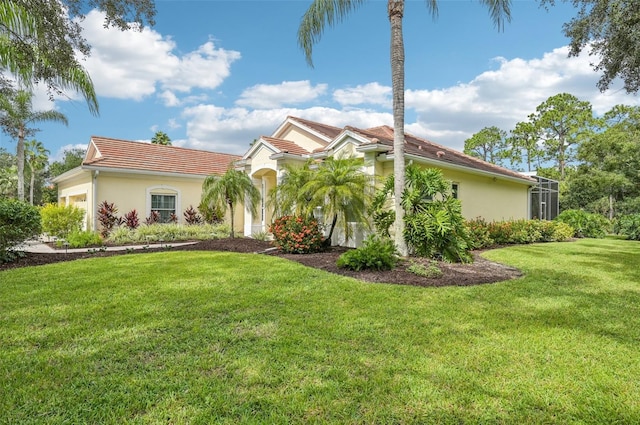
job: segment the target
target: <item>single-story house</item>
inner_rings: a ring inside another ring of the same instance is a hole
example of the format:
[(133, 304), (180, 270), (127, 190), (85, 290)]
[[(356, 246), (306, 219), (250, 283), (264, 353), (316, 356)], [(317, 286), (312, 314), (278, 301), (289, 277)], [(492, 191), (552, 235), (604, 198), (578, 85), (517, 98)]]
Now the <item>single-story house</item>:
[[(320, 160), (330, 156), (344, 154), (363, 158), (365, 171), (370, 175), (383, 178), (393, 173), (393, 127), (385, 126), (363, 129), (348, 126), (341, 128), (290, 116), (269, 136), (260, 137), (237, 164), (249, 175), (260, 190), (264, 198), (277, 183), (285, 164), (302, 164), (310, 158)], [(428, 167), (434, 167), (442, 170), (444, 177), (451, 181), (454, 195), (461, 200), (463, 216), (468, 219), (480, 217), (492, 221), (530, 218), (530, 190), (537, 184), (535, 179), (409, 134), (405, 134), (405, 156), (407, 164), (411, 162)], [(265, 230), (273, 218), (263, 202), (262, 210), (255, 216), (245, 211), (244, 224), (245, 235)], [(339, 232), (334, 243), (344, 243)], [(356, 234), (355, 245), (365, 236)]]
[[(241, 156), (234, 155), (102, 137), (92, 136), (87, 149), (86, 155), (80, 167), (71, 170), (53, 179), (58, 186), (58, 199), (60, 204), (75, 206), (86, 210), (85, 229), (100, 230), (96, 219), (98, 205), (104, 201), (115, 204), (118, 209), (118, 215), (123, 215), (135, 209), (142, 223), (154, 211), (158, 211), (163, 220), (167, 221), (171, 214), (178, 216), (178, 222), (184, 222), (183, 212), (191, 206), (197, 208), (200, 203), (203, 180), (211, 174), (224, 174)], [(236, 222), (243, 219), (239, 211)], [(238, 230), (243, 230), (239, 224)]]
[[(147, 216), (154, 210), (173, 212), (182, 219), (181, 212), (190, 205), (199, 205), (202, 182), (208, 174), (223, 174), (230, 165), (247, 173), (261, 193), (263, 201), (255, 215), (241, 208), (236, 219), (238, 229), (248, 235), (266, 231), (273, 218), (266, 202), (269, 191), (276, 186), (284, 171), (284, 164), (302, 164), (310, 159), (320, 160), (335, 155), (348, 155), (363, 158), (365, 172), (373, 176), (384, 178), (393, 173), (393, 128), (386, 126), (363, 129), (349, 126), (341, 128), (290, 116), (270, 135), (258, 138), (243, 156), (239, 156), (98, 137), (92, 137), (85, 160), (81, 166), (56, 178), (54, 182), (58, 183), (60, 203), (79, 206), (87, 209), (87, 228), (96, 229), (95, 216), (97, 204), (105, 200), (115, 203), (122, 214), (134, 208)], [(462, 213), (467, 220), (479, 217), (492, 221), (529, 218), (531, 213), (531, 192), (537, 183), (535, 179), (406, 133), (405, 138), (405, 161), (442, 170), (444, 177), (451, 181), (453, 193), (462, 203)], [(345, 243), (338, 232), (333, 243)], [(357, 244), (364, 235), (360, 234), (353, 243)]]

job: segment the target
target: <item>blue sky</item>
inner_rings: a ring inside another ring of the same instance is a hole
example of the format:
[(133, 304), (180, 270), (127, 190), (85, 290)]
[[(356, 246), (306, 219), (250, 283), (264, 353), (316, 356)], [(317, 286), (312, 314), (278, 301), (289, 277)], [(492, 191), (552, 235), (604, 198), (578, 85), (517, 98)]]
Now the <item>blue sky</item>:
[[(199, 1), (157, 0), (156, 25), (141, 32), (124, 32), (102, 28), (102, 15), (91, 11), (83, 23), (86, 37), (94, 49), (84, 63), (93, 78), (100, 104), (100, 117), (91, 117), (83, 100), (73, 94), (50, 103), (44, 93), (38, 93), (36, 109), (56, 109), (67, 115), (70, 125), (42, 124), (36, 138), (44, 143), (56, 159), (66, 147), (86, 146), (92, 135), (143, 141), (149, 141), (157, 129), (168, 133), (174, 145), (238, 154), (244, 153), (253, 139), (270, 134), (289, 114), (338, 126), (369, 127), (392, 123), (389, 53), (389, 28), (385, 1), (369, 1), (336, 26), (328, 29), (314, 49), (314, 68), (308, 67), (297, 43), (297, 26), (310, 1)], [(601, 114), (617, 104), (639, 105), (639, 99), (620, 90), (620, 84), (601, 94), (596, 87), (598, 76), (589, 65), (594, 59), (585, 54), (578, 58), (567, 58), (567, 41), (561, 27), (577, 13), (570, 5), (561, 4), (546, 11), (530, 0), (513, 0), (512, 19), (500, 33), (493, 25), (486, 8), (474, 0), (439, 1), (439, 16), (434, 22), (422, 1), (409, 0), (406, 4), (404, 26), (406, 57), (406, 131), (460, 150), (465, 140), (484, 127), (495, 125), (509, 132), (550, 96), (566, 91), (592, 103), (596, 113)], [(0, 146), (14, 152), (16, 143), (2, 133)]]

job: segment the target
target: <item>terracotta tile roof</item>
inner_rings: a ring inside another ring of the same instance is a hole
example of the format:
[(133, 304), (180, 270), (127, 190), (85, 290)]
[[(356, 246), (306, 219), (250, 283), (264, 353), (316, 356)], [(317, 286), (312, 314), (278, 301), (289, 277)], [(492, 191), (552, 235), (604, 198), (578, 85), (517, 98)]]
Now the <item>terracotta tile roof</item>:
[[(534, 182), (534, 180), (515, 171), (510, 170), (468, 155), (448, 147), (440, 145), (417, 137), (405, 132), (405, 153), (448, 164), (465, 167), (491, 173), (498, 174), (527, 181), (528, 180)], [(386, 126), (382, 126), (365, 130), (349, 127), (349, 129), (370, 140), (371, 144), (377, 143), (390, 147), (389, 153), (393, 153), (393, 128)]]
[(295, 143), (287, 140), (275, 138), (264, 136), (260, 137), (271, 145), (276, 148), (282, 153), (287, 153), (297, 155), (308, 155), (311, 153)]
[[(97, 150), (95, 156), (85, 159), (83, 165), (116, 169), (199, 175), (222, 174), (227, 171), (231, 163), (242, 158), (237, 155), (225, 154), (206, 151), (169, 146), (92, 136), (91, 142)], [(91, 153), (91, 147), (87, 152)]]
[(296, 121), (305, 126), (332, 139), (338, 136), (343, 130), (340, 128), (316, 122), (292, 116), (288, 116), (289, 119)]

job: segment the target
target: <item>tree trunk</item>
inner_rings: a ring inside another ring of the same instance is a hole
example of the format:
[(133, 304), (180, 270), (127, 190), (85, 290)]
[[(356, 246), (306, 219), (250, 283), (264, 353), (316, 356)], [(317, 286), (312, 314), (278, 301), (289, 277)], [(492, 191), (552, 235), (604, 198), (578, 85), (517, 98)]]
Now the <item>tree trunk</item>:
[(334, 230), (337, 223), (338, 216), (339, 215), (335, 214), (334, 215), (330, 229), (329, 235), (327, 237), (324, 242), (324, 245), (327, 247), (331, 246), (332, 242), (331, 241)]
[(25, 200), (24, 179), (25, 152), (24, 139), (24, 128), (20, 127), (18, 134), (17, 147), (17, 174), (18, 180), (17, 184), (18, 200), (23, 201)]
[(404, 0), (388, 0), (388, 12), (391, 29), (391, 65), (393, 101), (394, 135), (393, 149), (394, 153), (394, 173), (395, 221), (394, 225), (395, 233), (395, 244), (401, 256), (408, 256), (408, 251), (404, 236), (404, 211), (401, 204), (401, 200), (405, 185), (404, 129), (404, 65), (405, 59), (402, 24), (404, 9)]
[(30, 204), (34, 206), (34, 194), (35, 174), (34, 169), (35, 168), (30, 165), (29, 166), (31, 172), (30, 179), (30, 186), (29, 190), (30, 190), (29, 194)]
[(609, 220), (613, 220), (614, 214), (614, 210), (613, 206), (614, 202), (613, 196), (611, 193), (609, 196)]
[(233, 203), (229, 202), (228, 204), (229, 206), (231, 217), (231, 228), (230, 237), (233, 238), (235, 237), (234, 230), (234, 212)]

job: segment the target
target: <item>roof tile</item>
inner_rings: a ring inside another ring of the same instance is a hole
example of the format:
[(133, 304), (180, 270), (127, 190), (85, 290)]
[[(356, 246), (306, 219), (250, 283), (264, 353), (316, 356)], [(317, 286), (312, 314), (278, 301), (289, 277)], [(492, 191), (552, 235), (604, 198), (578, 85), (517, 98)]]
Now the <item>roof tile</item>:
[(97, 149), (100, 155), (99, 157), (85, 159), (83, 165), (126, 170), (130, 170), (199, 175), (224, 174), (233, 162), (241, 159), (241, 156), (178, 147), (161, 145), (102, 137), (92, 136), (91, 141)]

